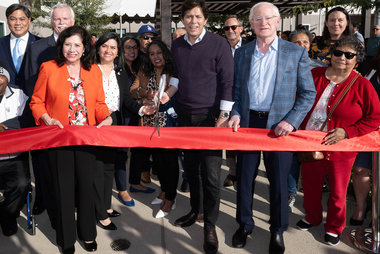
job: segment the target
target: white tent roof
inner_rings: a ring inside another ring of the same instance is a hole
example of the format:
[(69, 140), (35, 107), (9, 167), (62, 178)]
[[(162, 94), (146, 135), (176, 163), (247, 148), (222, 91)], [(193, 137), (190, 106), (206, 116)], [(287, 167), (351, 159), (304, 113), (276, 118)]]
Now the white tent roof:
[(11, 5), (11, 4), (18, 3), (18, 1), (14, 0), (1, 0), (0, 5), (1, 6), (7, 7)]
[(134, 16), (137, 14), (140, 16), (146, 16), (148, 13), (150, 16), (154, 16), (155, 9), (156, 5), (156, 0), (106, 0), (105, 3), (106, 8), (104, 11), (105, 14), (111, 16), (116, 13), (116, 14), (121, 15), (127, 14), (129, 16)]

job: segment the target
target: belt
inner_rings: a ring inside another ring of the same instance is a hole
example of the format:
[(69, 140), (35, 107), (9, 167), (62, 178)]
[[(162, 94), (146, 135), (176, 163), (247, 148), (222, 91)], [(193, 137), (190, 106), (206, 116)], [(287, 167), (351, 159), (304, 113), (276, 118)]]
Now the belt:
[(260, 119), (267, 119), (269, 114), (269, 112), (260, 111), (250, 110), (250, 114), (254, 114), (256, 116)]

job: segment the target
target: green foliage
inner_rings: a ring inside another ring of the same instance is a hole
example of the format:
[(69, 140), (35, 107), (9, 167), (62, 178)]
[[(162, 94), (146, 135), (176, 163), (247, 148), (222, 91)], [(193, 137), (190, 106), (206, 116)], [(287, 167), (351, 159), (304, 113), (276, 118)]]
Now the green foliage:
[[(50, 13), (46, 11), (48, 9), (45, 7), (51, 7), (60, 2), (64, 2), (73, 8), (75, 15), (75, 24), (81, 26), (85, 28), (91, 33), (102, 34), (108, 29), (104, 28), (110, 23), (112, 18), (102, 15), (101, 10), (105, 9), (105, 0), (75, 0), (57, 1), (51, 0), (47, 1), (39, 0), (29, 1), (32, 13), (32, 18), (35, 19), (39, 17), (45, 17), (49, 18)], [(36, 21), (35, 24), (36, 26), (45, 27), (50, 27), (50, 23)]]

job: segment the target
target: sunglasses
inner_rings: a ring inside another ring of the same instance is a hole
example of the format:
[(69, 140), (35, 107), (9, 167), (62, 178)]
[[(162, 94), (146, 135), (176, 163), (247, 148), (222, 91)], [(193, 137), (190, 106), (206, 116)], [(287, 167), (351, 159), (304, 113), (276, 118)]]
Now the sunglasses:
[(231, 30), (230, 29), (230, 28), (234, 31), (235, 31), (237, 27), (241, 27), (238, 25), (234, 25), (230, 26), (224, 26), (224, 30), (227, 31)]
[(344, 53), (345, 58), (348, 59), (352, 59), (356, 56), (358, 55), (350, 52), (346, 52), (338, 50), (334, 50), (333, 53), (334, 56), (339, 57), (343, 55)]
[(156, 37), (152, 36), (150, 36), (146, 35), (142, 37), (144, 41), (145, 40), (149, 40), (150, 38), (152, 40)]

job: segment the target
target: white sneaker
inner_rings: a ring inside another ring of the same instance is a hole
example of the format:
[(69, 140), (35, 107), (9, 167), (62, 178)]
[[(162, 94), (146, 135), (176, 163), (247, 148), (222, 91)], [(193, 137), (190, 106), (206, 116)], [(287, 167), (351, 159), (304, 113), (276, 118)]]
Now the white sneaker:
[(153, 205), (162, 204), (163, 202), (163, 200), (157, 197), (150, 203)]

